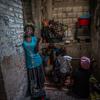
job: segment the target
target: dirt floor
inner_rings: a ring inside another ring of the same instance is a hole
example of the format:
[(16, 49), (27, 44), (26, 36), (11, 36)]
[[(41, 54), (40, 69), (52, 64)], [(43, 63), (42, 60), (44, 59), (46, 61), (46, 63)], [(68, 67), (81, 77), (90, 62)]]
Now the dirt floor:
[(57, 91), (47, 90), (47, 95), (50, 99), (51, 100), (87, 100), (85, 99), (78, 99), (71, 96), (69, 96), (65, 93), (67, 92), (59, 91)]
[[(48, 99), (49, 97), (49, 100), (90, 100), (88, 99), (80, 99), (73, 97), (75, 96), (69, 95), (68, 94), (68, 89), (66, 85), (59, 89), (54, 86), (53, 84), (48, 81), (46, 81), (45, 84), (45, 88), (44, 88), (46, 91), (46, 95)], [(22, 99), (25, 100), (33, 100), (29, 98), (31, 97), (29, 97)]]
[(49, 99), (52, 100), (90, 100), (88, 99), (79, 99), (72, 96), (70, 96), (67, 94), (67, 90), (55, 90), (51, 89), (51, 91), (49, 88), (47, 91), (46, 89), (47, 97), (51, 98)]
[(58, 88), (52, 86), (50, 82), (46, 81), (45, 86), (46, 93), (48, 98), (51, 100), (89, 100), (87, 99), (78, 99), (72, 96), (69, 96), (68, 93), (68, 89), (66, 85), (60, 89), (56, 89)]

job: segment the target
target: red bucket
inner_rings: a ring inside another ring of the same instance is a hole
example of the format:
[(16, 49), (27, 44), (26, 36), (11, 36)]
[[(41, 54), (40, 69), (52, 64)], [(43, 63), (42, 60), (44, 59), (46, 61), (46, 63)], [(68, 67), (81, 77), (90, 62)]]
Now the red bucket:
[(78, 21), (80, 26), (89, 26), (90, 24), (90, 19), (86, 18), (79, 18), (79, 20)]

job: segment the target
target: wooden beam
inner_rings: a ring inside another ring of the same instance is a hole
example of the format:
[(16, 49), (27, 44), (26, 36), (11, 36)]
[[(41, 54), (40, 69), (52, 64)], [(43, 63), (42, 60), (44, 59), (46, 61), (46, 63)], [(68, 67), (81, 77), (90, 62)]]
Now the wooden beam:
[(76, 3), (72, 2), (74, 3), (70, 2), (58, 2), (54, 3), (53, 7), (58, 7), (56, 8), (61, 7), (71, 6), (69, 7), (74, 6), (89, 6), (89, 2), (85, 1), (83, 2), (74, 2)]

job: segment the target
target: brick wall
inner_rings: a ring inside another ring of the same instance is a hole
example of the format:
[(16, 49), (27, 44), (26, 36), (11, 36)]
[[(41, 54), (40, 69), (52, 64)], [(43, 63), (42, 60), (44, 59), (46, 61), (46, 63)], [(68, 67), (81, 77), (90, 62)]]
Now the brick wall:
[[(27, 82), (26, 81), (26, 72), (24, 67), (23, 58), (23, 51), (22, 47), (18, 47), (14, 46), (17, 44), (21, 44), (22, 43), (23, 21), (23, 17), (22, 4), (21, 0), (0, 0), (0, 76), (2, 75), (2, 77), (0, 77), (0, 86), (2, 89), (0, 88), (0, 100), (6, 100), (6, 98), (3, 99), (4, 96), (5, 98), (5, 94), (3, 97), (2, 93), (6, 93), (7, 97), (7, 100), (22, 100), (22, 99), (24, 96), (26, 89)], [(4, 89), (3, 86), (3, 82), (4, 84)]]
[[(82, 15), (87, 14), (85, 13), (89, 12), (89, 0), (54, 0), (53, 5), (52, 18), (56, 21), (58, 21), (67, 25), (68, 25), (68, 30), (72, 32), (70, 33), (74, 33), (75, 31), (75, 24), (77, 21), (79, 16), (80, 17)], [(72, 35), (73, 37), (73, 34)]]

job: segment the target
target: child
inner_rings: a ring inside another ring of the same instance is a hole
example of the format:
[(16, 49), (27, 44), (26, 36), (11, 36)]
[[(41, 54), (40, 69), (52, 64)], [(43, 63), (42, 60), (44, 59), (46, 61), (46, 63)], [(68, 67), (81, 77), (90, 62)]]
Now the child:
[(53, 75), (54, 81), (59, 88), (61, 88), (63, 86), (66, 79), (66, 77), (70, 76), (71, 71), (71, 67), (70, 62), (72, 58), (73, 57), (67, 56), (65, 54), (66, 51), (62, 50), (64, 49), (59, 49), (56, 53), (56, 59), (54, 60), (53, 69)]
[(44, 86), (44, 78), (45, 80), (44, 76), (44, 72), (42, 64), (42, 59), (38, 51), (38, 46), (39, 42), (36, 36), (34, 36), (34, 27), (31, 25), (27, 25), (29, 26), (25, 27), (25, 34), (23, 44), (24, 52), (25, 50), (26, 65), (28, 77), (28, 86), (29, 84), (28, 88), (31, 95), (34, 99), (35, 100), (44, 100), (45, 94), (45, 92), (43, 88)]

